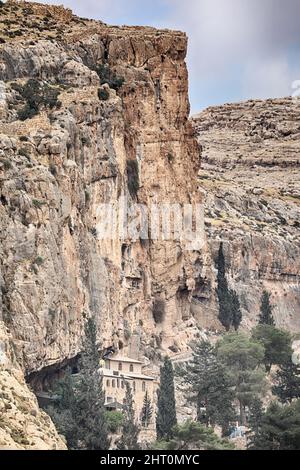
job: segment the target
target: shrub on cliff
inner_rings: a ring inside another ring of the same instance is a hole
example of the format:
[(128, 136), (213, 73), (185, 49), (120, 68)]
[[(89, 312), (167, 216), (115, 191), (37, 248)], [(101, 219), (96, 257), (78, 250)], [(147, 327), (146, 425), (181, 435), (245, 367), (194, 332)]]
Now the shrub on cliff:
[(98, 97), (100, 101), (106, 101), (108, 100), (110, 95), (109, 96), (109, 91), (105, 89), (98, 89)]
[(12, 84), (12, 88), (19, 93), (19, 94), (25, 102), (25, 105), (18, 112), (18, 119), (23, 120), (30, 119), (36, 115), (42, 107), (52, 109), (57, 106), (59, 106), (58, 96), (60, 92), (57, 88), (51, 86), (44, 82), (39, 81), (35, 79), (29, 79), (24, 86), (16, 83)]

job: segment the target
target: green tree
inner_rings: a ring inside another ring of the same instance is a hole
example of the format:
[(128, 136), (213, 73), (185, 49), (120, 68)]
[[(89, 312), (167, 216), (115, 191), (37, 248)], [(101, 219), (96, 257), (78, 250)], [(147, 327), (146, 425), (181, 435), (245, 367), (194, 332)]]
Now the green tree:
[[(58, 422), (58, 427), (65, 433), (69, 447), (73, 449), (106, 450), (109, 448), (110, 444), (105, 416), (105, 395), (103, 389), (102, 376), (99, 371), (99, 355), (96, 338), (96, 325), (94, 319), (90, 318), (85, 325), (85, 337), (80, 362), (80, 372), (76, 378), (66, 376), (62, 386), (62, 393), (60, 402), (53, 415), (54, 423)], [(67, 421), (68, 416), (70, 421), (68, 425)]]
[(258, 450), (300, 450), (300, 400), (298, 400), (291, 404), (283, 406), (275, 402), (271, 404), (266, 412), (263, 416), (259, 428), (254, 433), (251, 443), (251, 449)]
[(280, 365), (287, 362), (291, 358), (292, 354), (292, 340), (291, 335), (287, 332), (283, 330), (278, 329), (271, 325), (265, 324), (260, 324), (253, 330), (252, 334), (252, 338), (256, 341), (260, 342), (264, 346), (265, 352), (263, 362), (265, 366), (267, 372), (270, 372), (273, 365)]
[(237, 294), (234, 290), (228, 288), (228, 283), (226, 278), (226, 274), (225, 259), (223, 249), (223, 244), (221, 241), (219, 248), (218, 256), (217, 261), (217, 268), (218, 272), (217, 277), (217, 294), (219, 305), (219, 317), (218, 317), (220, 321), (227, 331), (233, 326), (237, 332), (239, 327), (242, 320), (242, 314), (239, 300)]
[(49, 406), (45, 409), (52, 419), (57, 429), (66, 439), (68, 448), (72, 449), (76, 448), (78, 440), (78, 429), (77, 424), (73, 415), (73, 410), (76, 409), (76, 398), (74, 393), (75, 389), (70, 370), (68, 370), (64, 378), (59, 382), (55, 393), (58, 397), (55, 405)]
[(272, 389), (272, 393), (277, 396), (282, 403), (291, 403), (295, 399), (300, 399), (300, 366), (293, 363), (291, 359), (289, 361), (281, 365), (279, 369), (276, 373), (275, 380), (275, 384)]
[(154, 445), (155, 450), (229, 450), (234, 449), (234, 446), (226, 440), (218, 437), (214, 432), (212, 428), (208, 428), (197, 422), (189, 420), (181, 425), (176, 425), (173, 429), (173, 438), (168, 441), (157, 441)]
[(230, 421), (236, 420), (235, 414), (233, 406), (234, 397), (233, 384), (227, 372), (222, 363), (217, 356), (215, 348), (208, 341), (200, 341), (195, 346), (193, 350), (193, 356), (190, 362), (179, 368), (178, 373), (183, 379), (184, 385), (188, 391), (189, 401), (195, 402), (197, 407), (197, 417), (198, 421), (203, 423), (207, 426), (221, 425), (224, 435), (228, 429)]
[(245, 408), (251, 404), (264, 390), (265, 380), (264, 382), (265, 374), (259, 367), (263, 360), (264, 356), (264, 348), (262, 344), (248, 337), (247, 335), (239, 333), (230, 333), (217, 343), (217, 352), (218, 356), (224, 363), (231, 379), (234, 385), (235, 394), (239, 402), (240, 410), (240, 421), (242, 425), (246, 425), (246, 419)]
[(125, 382), (126, 388), (125, 402), (123, 411), (124, 419), (122, 429), (122, 435), (117, 444), (117, 450), (138, 450), (140, 447), (138, 441), (139, 434), (140, 430), (136, 422), (135, 417), (134, 402), (131, 387), (128, 381)]
[(96, 324), (93, 318), (89, 318), (85, 327), (85, 337), (80, 362), (80, 372), (76, 388), (76, 410), (74, 410), (75, 418), (80, 431), (79, 436), (79, 440), (82, 444), (83, 448), (91, 450), (105, 450), (109, 448), (110, 442), (108, 438), (108, 433), (107, 424), (105, 418), (105, 394), (103, 388), (103, 378), (99, 371), (99, 354), (96, 335)]
[(223, 249), (223, 244), (221, 241), (219, 248), (218, 256), (217, 261), (217, 267), (218, 271), (217, 276), (217, 293), (219, 305), (219, 319), (221, 323), (226, 329), (226, 331), (229, 331), (232, 324), (233, 319), (231, 307), (231, 297), (229, 292), (228, 283), (226, 278), (225, 259)]
[(235, 330), (236, 331), (237, 331), (239, 327), (242, 320), (242, 314), (239, 299), (237, 294), (234, 290), (230, 290), (231, 305), (232, 313), (232, 324)]
[(120, 411), (106, 411), (105, 414), (105, 418), (107, 423), (108, 431), (109, 433), (113, 434), (117, 434), (119, 430), (122, 426), (124, 422), (124, 417), (122, 412)]
[(275, 322), (273, 316), (273, 307), (270, 302), (270, 300), (271, 294), (266, 291), (264, 291), (262, 295), (261, 302), (259, 320), (259, 324), (264, 324), (268, 325), (275, 326)]
[(148, 391), (146, 391), (144, 398), (142, 412), (141, 416), (141, 420), (143, 427), (147, 428), (149, 425), (150, 424), (153, 412), (153, 410), (150, 398), (149, 397)]
[(162, 438), (171, 439), (173, 432), (173, 427), (177, 424), (175, 395), (174, 378), (174, 373), (172, 364), (169, 358), (165, 357), (163, 366), (160, 369), (160, 384), (158, 392), (156, 427), (157, 435), (158, 439), (164, 439)]
[(261, 400), (255, 399), (252, 403), (249, 408), (249, 412), (248, 425), (249, 431), (246, 432), (247, 438), (247, 447), (250, 451), (254, 446), (255, 436), (261, 433), (262, 422), (264, 414), (263, 404)]

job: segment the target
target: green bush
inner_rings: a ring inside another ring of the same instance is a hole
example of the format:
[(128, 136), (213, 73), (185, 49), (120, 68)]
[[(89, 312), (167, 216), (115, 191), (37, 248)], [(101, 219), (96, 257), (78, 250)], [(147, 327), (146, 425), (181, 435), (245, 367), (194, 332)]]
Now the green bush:
[(51, 174), (55, 177), (57, 174), (57, 169), (55, 165), (53, 164), (52, 163), (49, 167), (49, 170)]
[(122, 412), (118, 411), (106, 411), (105, 414), (105, 418), (108, 428), (109, 433), (114, 434), (118, 433), (119, 429), (122, 427), (124, 419)]
[(109, 91), (105, 89), (98, 89), (98, 96), (99, 100), (103, 101), (107, 101), (109, 98)]
[(39, 200), (33, 199), (32, 202), (32, 204), (35, 206), (33, 207), (40, 208), (45, 204), (43, 201), (39, 201)]
[(39, 257), (36, 258), (34, 263), (38, 266), (40, 266), (44, 263), (44, 259), (43, 258), (39, 256)]
[(6, 159), (2, 161), (3, 165), (5, 170), (10, 170), (12, 167), (12, 165), (10, 161)]
[(139, 171), (138, 164), (136, 160), (131, 160), (127, 161), (127, 170), (128, 188), (130, 193), (132, 197), (136, 197), (137, 193), (139, 189)]
[(23, 121), (27, 119), (30, 119), (36, 115), (37, 115), (41, 107), (52, 109), (55, 107), (59, 106), (58, 96), (60, 92), (58, 89), (44, 82), (39, 81), (35, 79), (29, 79), (24, 86), (16, 83), (14, 83), (11, 85), (14, 90), (17, 91), (22, 98), (25, 102), (25, 106), (18, 111), (18, 118)]

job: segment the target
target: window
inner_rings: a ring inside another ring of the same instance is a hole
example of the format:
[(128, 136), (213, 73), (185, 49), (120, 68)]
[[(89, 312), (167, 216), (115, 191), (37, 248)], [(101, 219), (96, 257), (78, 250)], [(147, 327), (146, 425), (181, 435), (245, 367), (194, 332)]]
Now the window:
[(115, 380), (112, 380), (112, 387), (115, 388)]
[(119, 380), (118, 378), (117, 380), (117, 387), (118, 389), (120, 385)]
[(120, 361), (118, 365), (118, 370), (121, 371), (122, 371), (122, 364)]
[(142, 391), (145, 392), (146, 390), (146, 384), (143, 380), (142, 385)]
[(133, 390), (135, 393), (136, 389), (136, 384), (134, 380), (133, 382)]
[(133, 364), (130, 364), (130, 372), (134, 372), (134, 369)]
[(111, 403), (113, 401), (112, 397), (107, 397), (107, 403)]
[(124, 380), (122, 380), (121, 383), (121, 388), (124, 389)]
[(109, 386), (110, 388), (110, 380), (107, 380), (106, 384), (108, 388)]

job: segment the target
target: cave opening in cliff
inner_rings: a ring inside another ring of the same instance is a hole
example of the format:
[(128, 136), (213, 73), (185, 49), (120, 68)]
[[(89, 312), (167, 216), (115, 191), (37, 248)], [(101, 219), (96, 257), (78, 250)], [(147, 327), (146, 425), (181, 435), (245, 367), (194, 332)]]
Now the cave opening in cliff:
[(162, 299), (155, 299), (154, 304), (153, 302), (153, 307), (152, 311), (154, 320), (156, 324), (158, 324), (163, 323), (163, 322), (165, 318), (165, 301)]
[(29, 373), (26, 377), (26, 381), (36, 396), (41, 407), (46, 406), (54, 400), (55, 400), (55, 390), (57, 390), (59, 382), (68, 374), (74, 375), (79, 372), (79, 361), (80, 355), (77, 356), (49, 366), (47, 366), (37, 371)]

